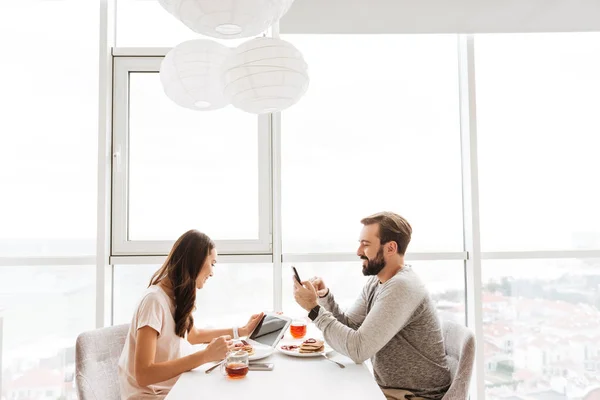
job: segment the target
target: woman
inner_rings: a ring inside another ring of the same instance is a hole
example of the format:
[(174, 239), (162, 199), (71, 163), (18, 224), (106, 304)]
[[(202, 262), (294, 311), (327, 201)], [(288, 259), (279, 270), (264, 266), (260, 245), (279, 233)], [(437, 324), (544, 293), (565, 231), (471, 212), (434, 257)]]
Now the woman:
[[(119, 361), (119, 373), (121, 398), (129, 400), (136, 399), (160, 399), (166, 396), (180, 374), (209, 362), (223, 360), (232, 344), (231, 336), (246, 336), (253, 330), (262, 317), (262, 313), (253, 315), (244, 327), (220, 330), (195, 328), (192, 313), (195, 308), (196, 290), (203, 287), (208, 278), (212, 276), (217, 254), (214, 242), (206, 235), (195, 230), (190, 230), (181, 236), (174, 245), (167, 259), (160, 269), (156, 271), (134, 314), (124, 348)], [(189, 347), (186, 341), (193, 344), (210, 342), (206, 348), (188, 355), (186, 351)]]

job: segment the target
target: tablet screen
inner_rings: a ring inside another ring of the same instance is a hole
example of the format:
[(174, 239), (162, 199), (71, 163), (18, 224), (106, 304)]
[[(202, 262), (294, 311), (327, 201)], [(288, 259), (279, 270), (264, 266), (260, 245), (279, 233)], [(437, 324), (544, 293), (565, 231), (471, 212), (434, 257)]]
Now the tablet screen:
[(277, 339), (285, 334), (284, 330), (287, 325), (288, 321), (276, 315), (266, 315), (256, 328), (252, 333), (249, 338), (259, 343), (269, 346), (273, 346), (277, 341)]

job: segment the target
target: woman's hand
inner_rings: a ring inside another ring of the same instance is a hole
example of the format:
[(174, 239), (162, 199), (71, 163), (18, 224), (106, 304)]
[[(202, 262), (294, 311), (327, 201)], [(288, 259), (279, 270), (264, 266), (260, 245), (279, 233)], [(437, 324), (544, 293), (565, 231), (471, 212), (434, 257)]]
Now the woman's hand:
[(240, 337), (248, 336), (256, 327), (261, 320), (264, 314), (264, 313), (260, 312), (262, 313), (252, 315), (245, 326), (241, 327), (238, 332)]
[(225, 358), (229, 350), (233, 345), (231, 338), (231, 336), (227, 335), (225, 336), (221, 336), (212, 340), (208, 345), (205, 350), (205, 362), (219, 361)]

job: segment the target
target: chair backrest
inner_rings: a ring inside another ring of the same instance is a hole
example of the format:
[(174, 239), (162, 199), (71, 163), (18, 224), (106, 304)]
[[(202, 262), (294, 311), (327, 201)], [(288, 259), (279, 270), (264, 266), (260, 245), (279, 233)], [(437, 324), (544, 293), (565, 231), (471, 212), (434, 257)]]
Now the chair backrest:
[(450, 321), (443, 321), (442, 326), (444, 340), (444, 344), (452, 377), (451, 386), (443, 398), (443, 400), (466, 400), (469, 395), (470, 382), (472, 374), (475, 355), (475, 338), (473, 332), (468, 328), (463, 325)]
[(118, 373), (118, 362), (125, 343), (129, 328), (129, 323), (85, 332), (79, 335), (76, 342), (76, 383), (79, 400), (120, 400), (120, 395)]

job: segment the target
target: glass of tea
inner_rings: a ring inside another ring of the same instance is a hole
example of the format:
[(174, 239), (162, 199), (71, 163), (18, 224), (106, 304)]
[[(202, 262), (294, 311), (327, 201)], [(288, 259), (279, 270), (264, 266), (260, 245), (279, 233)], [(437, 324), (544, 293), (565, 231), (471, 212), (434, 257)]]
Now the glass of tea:
[(293, 338), (298, 339), (302, 338), (306, 335), (307, 329), (306, 323), (304, 321), (300, 320), (295, 320), (291, 323), (290, 328), (290, 333)]
[(239, 379), (243, 378), (247, 375), (248, 371), (249, 363), (249, 356), (247, 352), (242, 350), (237, 351), (232, 351), (228, 353), (226, 358), (221, 366), (223, 372), (228, 378), (233, 379)]

